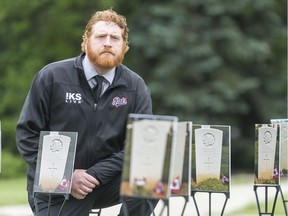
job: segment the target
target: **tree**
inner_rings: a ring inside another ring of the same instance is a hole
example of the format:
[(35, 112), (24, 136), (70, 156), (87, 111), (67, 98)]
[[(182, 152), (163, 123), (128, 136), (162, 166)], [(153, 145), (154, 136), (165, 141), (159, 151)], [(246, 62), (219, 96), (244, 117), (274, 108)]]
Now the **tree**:
[(17, 153), (15, 142), (15, 129), (19, 114), (30, 86), (33, 78), (38, 71), (47, 64), (56, 61), (78, 55), (80, 51), (82, 36), (86, 24), (91, 15), (98, 9), (104, 9), (116, 1), (86, 1), (72, 0), (66, 1), (40, 0), (42, 1), (34, 0), (29, 1), (21, 0), (10, 1), (8, 0), (1, 1), (0, 16), (1, 29), (0, 30), (0, 45), (1, 49), (0, 58), (0, 63), (2, 67), (0, 83), (1, 100), (0, 107), (0, 120), (2, 121), (3, 139), (3, 149), (7, 149), (13, 153)]
[[(191, 120), (196, 124), (228, 124), (232, 126), (232, 162), (239, 168), (253, 168), (254, 160), (254, 124), (269, 122), (271, 118), (287, 118), (287, 95), (286, 34), (287, 26), (285, 1), (261, 0), (226, 1), (220, 0), (207, 0), (201, 1), (181, 0), (176, 1), (146, 2), (133, 15), (131, 46), (134, 51), (133, 55), (141, 57), (130, 59), (136, 71), (141, 71), (151, 88), (154, 106), (154, 113), (176, 115), (183, 120)], [(243, 155), (247, 156), (243, 160)]]
[(45, 65), (52, 62), (78, 55), (80, 51), (81, 38), (86, 24), (93, 12), (111, 7), (128, 18), (130, 48), (124, 63), (143, 76), (151, 90), (155, 114), (176, 115), (181, 120), (191, 120), (196, 124), (226, 124), (232, 126), (232, 163), (239, 168), (252, 168), (254, 163), (254, 123), (269, 122), (270, 118), (287, 118), (287, 69), (286, 38), (287, 22), (286, 18), (287, 6), (285, 0), (243, 0), (239, 1), (223, 0), (208, 0), (140, 1), (135, 0), (125, 1), (107, 0), (91, 1), (69, 0), (28, 0), (2, 0), (0, 10), (0, 45), (1, 49), (0, 58), (1, 69), (0, 90), (0, 120), (2, 121), (3, 149), (16, 153), (15, 136), (15, 127), (22, 106), (31, 82), (36, 73)]

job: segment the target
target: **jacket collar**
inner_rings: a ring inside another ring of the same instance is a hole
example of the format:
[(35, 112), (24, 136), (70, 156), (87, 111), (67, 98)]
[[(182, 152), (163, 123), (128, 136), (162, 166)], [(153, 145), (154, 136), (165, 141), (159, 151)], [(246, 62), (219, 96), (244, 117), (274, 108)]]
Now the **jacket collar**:
[[(117, 66), (116, 65), (115, 76), (111, 86), (109, 87), (125, 86), (127, 87), (128, 85), (127, 83), (126, 70), (129, 70), (122, 64), (121, 64)], [(86, 79), (84, 72), (84, 71), (83, 67), (82, 62), (86, 54), (83, 51), (80, 55), (75, 58), (74, 62), (74, 66), (79, 72), (81, 77), (85, 78)]]

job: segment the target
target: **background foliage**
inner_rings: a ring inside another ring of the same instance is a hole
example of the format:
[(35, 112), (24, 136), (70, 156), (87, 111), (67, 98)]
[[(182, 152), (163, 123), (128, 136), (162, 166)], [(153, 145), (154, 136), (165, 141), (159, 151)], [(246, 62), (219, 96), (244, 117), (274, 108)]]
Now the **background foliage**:
[[(65, 0), (58, 1), (54, 0), (2, 0), (0, 10), (0, 63), (1, 67), (0, 92), (0, 119), (2, 123), (2, 149), (10, 154), (19, 156), (15, 143), (15, 126), (22, 106), (33, 78), (42, 67), (50, 62), (72, 57), (80, 53), (81, 38), (86, 24), (93, 12), (111, 7), (127, 18), (130, 31), (129, 35), (130, 47), (124, 63), (143, 77), (151, 89), (155, 114), (176, 115), (180, 120), (190, 120), (198, 124), (223, 124), (232, 126), (232, 168), (250, 170), (254, 168), (254, 131), (255, 123), (267, 123), (272, 118), (287, 118), (287, 0), (171, 0), (152, 1), (128, 0), (99, 0), (95, 1)], [(1, 171), (5, 175), (5, 166)]]

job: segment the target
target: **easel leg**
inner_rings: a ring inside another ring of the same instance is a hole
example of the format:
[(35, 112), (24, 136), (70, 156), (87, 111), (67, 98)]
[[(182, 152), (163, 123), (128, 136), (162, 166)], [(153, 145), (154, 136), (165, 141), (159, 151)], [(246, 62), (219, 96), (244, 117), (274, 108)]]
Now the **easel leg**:
[(284, 208), (285, 214), (287, 216), (288, 214), (287, 206), (287, 202), (288, 200), (285, 200), (283, 192), (280, 186), (280, 193), (281, 195)]
[(227, 194), (225, 194), (226, 198), (221, 212), (221, 216), (223, 216), (226, 205), (229, 197), (228, 198)]
[(195, 192), (193, 192), (192, 195), (193, 200), (196, 210), (198, 216), (200, 216), (200, 215), (197, 203), (195, 197)]
[(209, 192), (209, 216), (211, 216), (211, 192)]
[(254, 185), (254, 191), (256, 199), (258, 211), (259, 215), (261, 213), (260, 204), (257, 191), (257, 186)]
[[(278, 195), (280, 186), (279, 185), (275, 186), (271, 186), (263, 185), (265, 186), (254, 185), (254, 190), (256, 198), (258, 210), (259, 215), (260, 215), (264, 214), (273, 216), (274, 214), (275, 209)], [(261, 212), (260, 202), (259, 201), (257, 189), (260, 187), (264, 187), (265, 189), (265, 212)], [(275, 194), (272, 208), (271, 212), (268, 212), (268, 188), (270, 187), (274, 187), (276, 190)]]
[(153, 215), (154, 216), (156, 216), (155, 213), (154, 209), (155, 211), (155, 209), (151, 202), (149, 201), (148, 200), (148, 204), (151, 211)]
[(272, 215), (274, 215), (276, 204), (277, 200), (280, 187), (281, 186), (277, 186), (276, 188), (276, 192), (273, 204), (272, 211)]
[[(221, 193), (225, 195), (225, 199), (221, 212), (221, 216), (223, 216), (226, 205), (229, 198), (229, 192), (216, 192), (217, 194)], [(209, 214), (207, 215), (211, 216), (212, 214), (212, 197), (211, 199), (212, 193), (216, 193), (215, 192), (209, 191), (208, 193), (207, 191), (209, 198)], [(197, 213), (198, 216), (200, 216), (199, 210), (196, 200), (195, 196), (196, 192), (194, 191), (192, 192), (191, 190), (191, 195), (193, 199)], [(183, 215), (183, 212), (182, 213)]]
[(50, 192), (49, 194), (49, 199), (48, 203), (47, 216), (50, 216), (50, 211), (52, 196)]
[(184, 197), (185, 199), (185, 203), (182, 210), (181, 216), (183, 216), (188, 202), (189, 197), (188, 199), (188, 197)]
[(161, 216), (163, 215), (165, 207), (167, 207), (167, 215), (169, 216), (169, 199), (165, 200), (162, 200), (164, 204), (164, 205), (161, 210), (160, 215)]

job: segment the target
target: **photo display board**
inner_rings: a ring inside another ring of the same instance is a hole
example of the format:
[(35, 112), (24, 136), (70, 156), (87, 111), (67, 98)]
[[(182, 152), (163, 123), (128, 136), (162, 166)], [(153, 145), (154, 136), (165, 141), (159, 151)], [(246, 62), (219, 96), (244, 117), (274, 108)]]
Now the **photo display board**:
[(171, 183), (170, 188), (171, 192), (171, 196), (179, 196), (190, 197), (191, 191), (191, 159), (192, 153), (191, 155), (192, 132), (192, 122), (178, 122), (177, 127), (176, 143), (175, 154), (174, 158)]
[(279, 136), (279, 153), (280, 151), (279, 160), (279, 169), (278, 173), (279, 177), (279, 183), (283, 191), (283, 195), (285, 196), (285, 200), (288, 200), (288, 119), (271, 119), (271, 123), (276, 124), (278, 124)]
[(36, 170), (34, 184), (33, 193), (44, 193), (59, 194), (68, 195), (71, 190), (71, 183), (74, 166), (75, 153), (78, 133), (76, 132), (67, 132), (45, 131), (41, 131), (40, 136), (39, 143), (39, 147)]
[(171, 175), (173, 163), (173, 157), (175, 149), (175, 143), (178, 119), (174, 116), (146, 115), (138, 114), (130, 114), (128, 117), (125, 150), (125, 155), (120, 194), (123, 196), (162, 199), (168, 198), (170, 195)]
[(255, 124), (255, 167), (254, 184), (259, 185), (278, 185), (279, 183), (279, 126), (276, 124)]
[(230, 193), (231, 177), (231, 160), (230, 156), (231, 136), (231, 127), (224, 125), (199, 125), (193, 124), (192, 147), (192, 164), (191, 189), (192, 191), (213, 192), (221, 192)]

